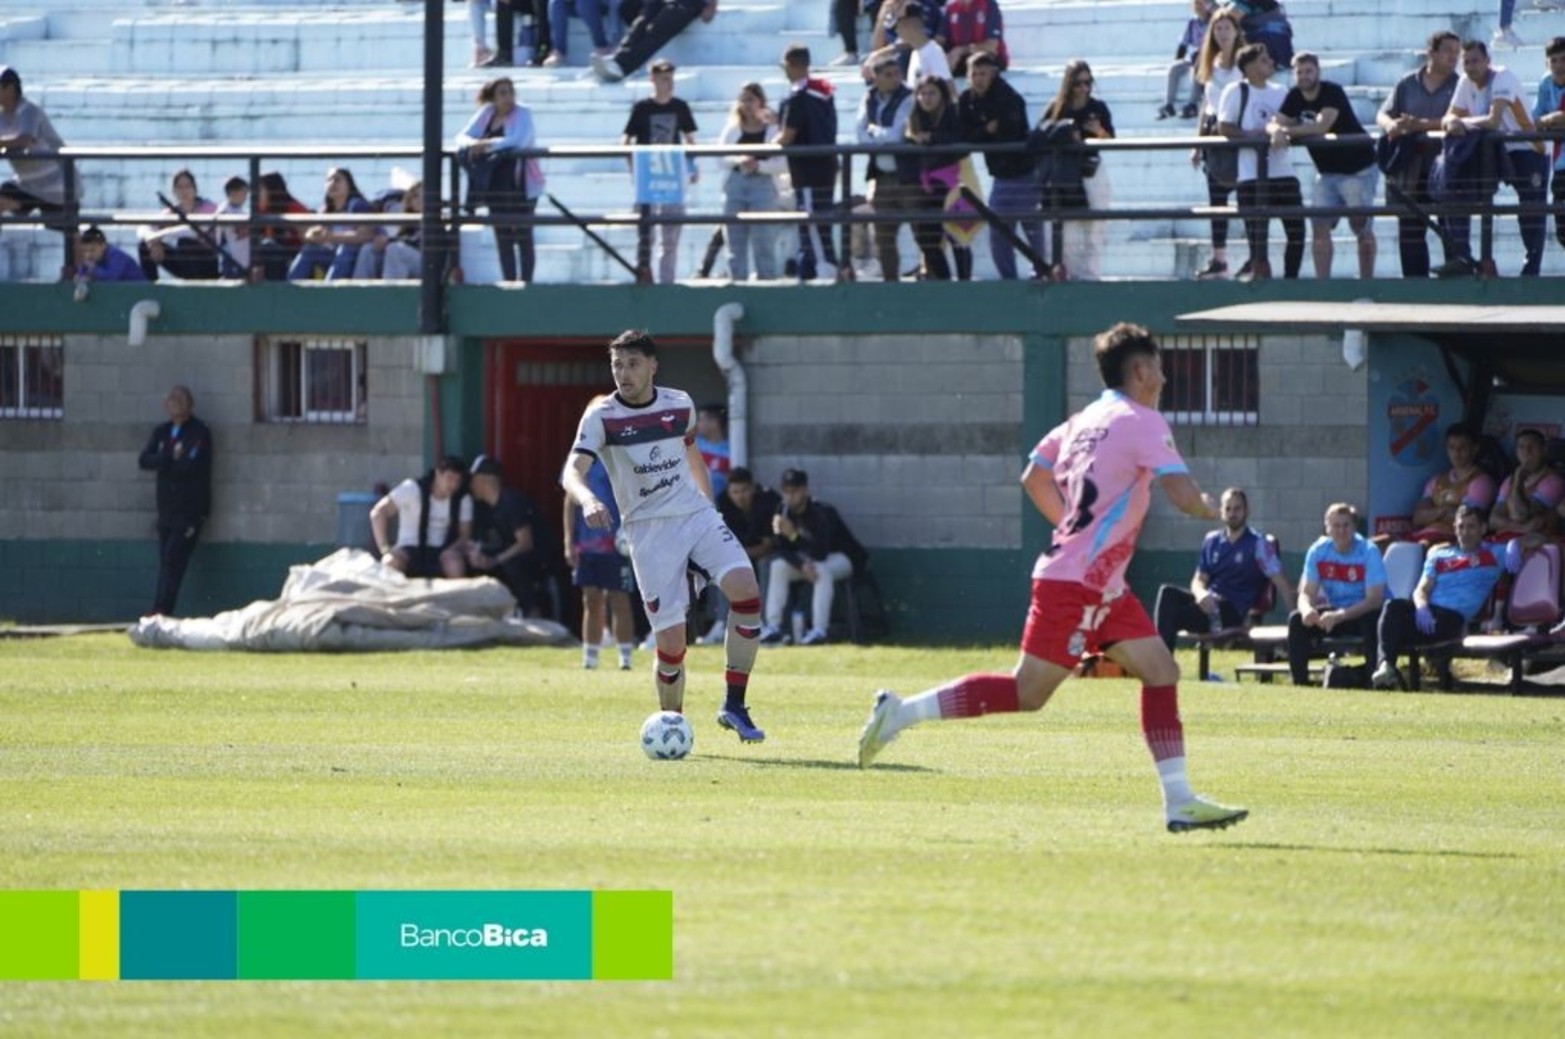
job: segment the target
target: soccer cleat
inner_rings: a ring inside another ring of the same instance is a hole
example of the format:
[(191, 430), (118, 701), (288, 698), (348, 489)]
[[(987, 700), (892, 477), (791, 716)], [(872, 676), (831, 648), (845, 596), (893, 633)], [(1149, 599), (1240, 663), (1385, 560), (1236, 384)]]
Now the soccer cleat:
[(746, 706), (726, 706), (717, 716), (717, 722), (721, 727), (735, 732), (743, 743), (759, 743), (765, 741), (765, 732), (754, 725)]
[(896, 694), (888, 690), (878, 690), (870, 714), (863, 728), (859, 741), (858, 763), (860, 768), (866, 768), (883, 749), (896, 738), (898, 730), (891, 728), (892, 721), (902, 701)]
[(1400, 689), (1404, 687), (1402, 677), (1396, 667), (1390, 661), (1383, 661), (1377, 667), (1371, 677), (1371, 685), (1376, 689)]
[(1167, 828), (1170, 833), (1181, 833), (1197, 829), (1222, 829), (1240, 822), (1248, 816), (1248, 809), (1225, 806), (1195, 796), (1189, 800), (1167, 810)]

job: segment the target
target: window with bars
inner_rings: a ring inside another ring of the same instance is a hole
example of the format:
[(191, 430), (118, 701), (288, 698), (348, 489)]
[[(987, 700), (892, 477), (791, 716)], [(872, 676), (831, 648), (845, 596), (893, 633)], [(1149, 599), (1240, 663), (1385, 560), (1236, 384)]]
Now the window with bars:
[(59, 419), (63, 417), (64, 350), (62, 337), (55, 335), (0, 335), (0, 418), (19, 419)]
[(256, 352), (259, 419), (272, 422), (362, 423), (367, 420), (366, 368), (366, 344), (363, 340), (339, 338), (295, 338), (273, 337), (259, 341)]
[(1198, 426), (1253, 426), (1259, 424), (1259, 337), (1244, 335), (1219, 335), (1215, 336), (1168, 336), (1160, 340), (1166, 381), (1160, 407), (1171, 424)]

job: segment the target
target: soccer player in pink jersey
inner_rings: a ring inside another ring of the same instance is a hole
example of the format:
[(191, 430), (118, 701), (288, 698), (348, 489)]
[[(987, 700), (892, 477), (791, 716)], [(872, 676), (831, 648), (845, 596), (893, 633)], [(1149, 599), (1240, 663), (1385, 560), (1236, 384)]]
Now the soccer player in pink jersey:
[(1018, 663), (1011, 673), (972, 674), (906, 699), (884, 689), (878, 693), (859, 742), (859, 765), (865, 768), (904, 728), (926, 721), (1041, 709), (1086, 653), (1100, 651), (1142, 680), (1142, 727), (1162, 784), (1168, 831), (1227, 827), (1247, 817), (1247, 810), (1217, 804), (1194, 794), (1187, 779), (1177, 696), (1178, 666), (1140, 602), (1126, 587), (1124, 576), (1149, 504), (1154, 479), (1179, 510), (1202, 519), (1219, 518), (1217, 504), (1192, 480), (1157, 405), (1165, 381), (1158, 344), (1144, 328), (1123, 322), (1096, 337), (1094, 351), (1105, 394), (1044, 437), (1032, 454), (1021, 481), (1030, 499), (1055, 528), (1051, 546), (1040, 555), (1033, 570), (1032, 596)]

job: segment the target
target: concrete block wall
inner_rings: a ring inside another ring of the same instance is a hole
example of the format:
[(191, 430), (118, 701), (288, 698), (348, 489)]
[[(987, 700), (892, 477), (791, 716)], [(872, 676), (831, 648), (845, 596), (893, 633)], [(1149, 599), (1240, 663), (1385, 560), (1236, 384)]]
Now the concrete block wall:
[(775, 486), (784, 467), (799, 466), (809, 473), (813, 494), (836, 505), (864, 543), (887, 548), (928, 547), (1018, 548), (1021, 543), (1022, 492), (1017, 481), (1022, 465), (1016, 450), (1016, 432), (1022, 420), (1022, 340), (1011, 336), (930, 335), (926, 336), (760, 337), (745, 345), (742, 357), (751, 378), (751, 465), (763, 482)]

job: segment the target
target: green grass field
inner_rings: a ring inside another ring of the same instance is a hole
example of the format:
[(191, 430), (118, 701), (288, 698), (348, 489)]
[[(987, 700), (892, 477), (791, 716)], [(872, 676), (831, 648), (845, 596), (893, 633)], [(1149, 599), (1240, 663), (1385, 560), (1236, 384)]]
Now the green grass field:
[(675, 981), (664, 983), (0, 983), (0, 1034), (30, 1036), (525, 1036), (578, 1037), (1053, 1036), (1561, 1036), (1565, 1025), (1565, 700), (1492, 696), (1342, 693), (1230, 684), (1185, 684), (1181, 694), (1193, 782), (1203, 793), (1252, 808), (1250, 820), (1224, 833), (1165, 834), (1154, 772), (1139, 733), (1137, 686), (1125, 680), (1070, 683), (1042, 714), (928, 726), (905, 733), (867, 773), (852, 766), (857, 732), (878, 684), (910, 692), (967, 670), (1010, 667), (1013, 650), (763, 650), (750, 698), (770, 741), (745, 748), (714, 724), (721, 664), (718, 650), (692, 649), (687, 705), (696, 729), (696, 753), (684, 763), (648, 762), (635, 737), (654, 700), (643, 652), (636, 673), (582, 672), (575, 649), (360, 656), (207, 655), (137, 650), (120, 636), (0, 642), (0, 888), (666, 888), (675, 891)]

